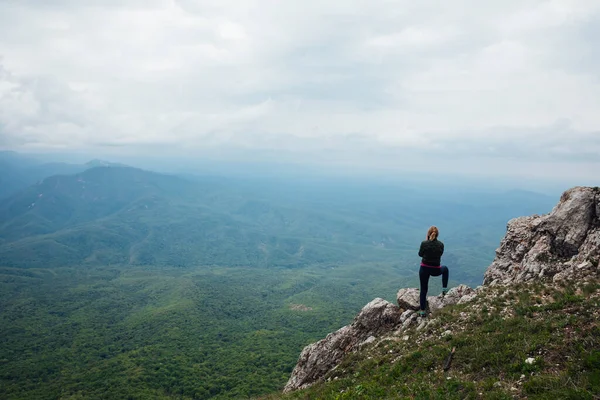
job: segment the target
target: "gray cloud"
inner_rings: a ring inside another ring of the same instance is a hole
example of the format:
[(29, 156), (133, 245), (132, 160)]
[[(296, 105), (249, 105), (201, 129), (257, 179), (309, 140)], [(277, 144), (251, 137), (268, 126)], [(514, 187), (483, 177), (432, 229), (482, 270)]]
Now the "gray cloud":
[(341, 158), (406, 167), (398, 160), (433, 155), (452, 162), (477, 157), (493, 160), (489, 172), (514, 162), (599, 162), (600, 102), (600, 46), (600, 4), (595, 0), (567, 1), (423, 1), (270, 1), (114, 0), (106, 1), (0, 1), (0, 146), (25, 149), (64, 148), (106, 148), (135, 151), (143, 148), (179, 151), (236, 147), (244, 149), (310, 154), (337, 153)]

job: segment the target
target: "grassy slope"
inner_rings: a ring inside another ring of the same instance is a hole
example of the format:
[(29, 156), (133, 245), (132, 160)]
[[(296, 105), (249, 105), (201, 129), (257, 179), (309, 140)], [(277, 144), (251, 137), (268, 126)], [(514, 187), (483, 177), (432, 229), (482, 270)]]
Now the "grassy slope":
[[(327, 383), (320, 383), (306, 390), (286, 395), (276, 394), (263, 399), (376, 399), (395, 398), (418, 399), (511, 399), (515, 397), (533, 399), (600, 399), (600, 285), (594, 284), (581, 289), (571, 287), (552, 289), (536, 286), (522, 287), (503, 292), (499, 289), (492, 289), (474, 303), (446, 308), (433, 316), (434, 322), (421, 333), (413, 329), (374, 345), (366, 350), (349, 356), (327, 379)], [(450, 370), (443, 372), (443, 364), (452, 346), (457, 348)], [(524, 361), (529, 357), (536, 359), (532, 365)], [(453, 333), (444, 336), (446, 329)]]

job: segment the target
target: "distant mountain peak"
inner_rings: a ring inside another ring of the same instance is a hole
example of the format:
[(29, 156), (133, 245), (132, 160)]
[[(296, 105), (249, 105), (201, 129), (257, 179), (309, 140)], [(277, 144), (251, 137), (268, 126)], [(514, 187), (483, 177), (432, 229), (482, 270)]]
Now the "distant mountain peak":
[(103, 160), (97, 159), (93, 159), (85, 164), (86, 166), (91, 167), (127, 167), (127, 165), (118, 163), (115, 163)]

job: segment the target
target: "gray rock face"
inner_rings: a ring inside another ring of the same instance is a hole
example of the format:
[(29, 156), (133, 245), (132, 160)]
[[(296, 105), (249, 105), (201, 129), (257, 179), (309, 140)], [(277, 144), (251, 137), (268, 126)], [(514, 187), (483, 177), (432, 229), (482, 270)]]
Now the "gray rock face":
[(419, 289), (413, 288), (403, 288), (398, 291), (397, 296), (397, 300), (399, 307), (403, 310), (419, 310), (420, 304), (420, 294)]
[[(589, 274), (596, 274), (600, 250), (600, 188), (576, 187), (564, 192), (559, 202), (549, 214), (542, 216), (521, 217), (509, 221), (506, 235), (496, 253), (496, 258), (484, 275), (484, 285), (506, 284), (539, 280), (558, 280), (579, 279)], [(582, 266), (585, 261), (590, 263)]]
[(413, 314), (414, 314), (414, 310), (408, 309), (402, 313), (400, 318), (400, 322), (403, 323)]
[[(435, 311), (448, 305), (457, 304), (462, 301), (462, 303), (472, 300), (476, 295), (475, 290), (466, 285), (460, 285), (450, 289), (448, 293), (444, 296), (440, 295), (427, 297), (428, 307), (430, 311)], [(419, 289), (413, 288), (401, 288), (397, 294), (397, 299), (400, 309), (407, 310), (418, 310), (420, 307), (419, 301), (420, 293)]]
[[(397, 296), (400, 307), (394, 305), (380, 298), (373, 300), (362, 309), (352, 324), (342, 328), (323, 339), (304, 348), (288, 382), (284, 389), (284, 393), (308, 387), (321, 379), (341, 362), (345, 355), (375, 341), (377, 337), (385, 336), (394, 332), (398, 333), (412, 326), (416, 326), (420, 330), (427, 326), (428, 321), (418, 318), (414, 311), (419, 309), (419, 290), (415, 288), (400, 289)], [(476, 292), (465, 284), (451, 289), (445, 296), (428, 296), (430, 310), (434, 311), (450, 304), (456, 304), (464, 299), (469, 300), (475, 297)]]
[(401, 309), (394, 305), (380, 298), (376, 298), (365, 306), (350, 325), (344, 327), (335, 332), (330, 334), (325, 338), (304, 348), (288, 382), (284, 389), (284, 393), (310, 386), (316, 382), (340, 363), (345, 354), (355, 350), (373, 337), (377, 337), (391, 332), (400, 325)]
[(433, 312), (442, 308), (446, 306), (461, 303), (461, 304), (469, 301), (475, 298), (476, 294), (476, 291), (468, 286), (463, 284), (456, 287), (451, 288), (445, 296), (440, 295), (438, 296), (428, 296), (428, 302), (429, 310)]

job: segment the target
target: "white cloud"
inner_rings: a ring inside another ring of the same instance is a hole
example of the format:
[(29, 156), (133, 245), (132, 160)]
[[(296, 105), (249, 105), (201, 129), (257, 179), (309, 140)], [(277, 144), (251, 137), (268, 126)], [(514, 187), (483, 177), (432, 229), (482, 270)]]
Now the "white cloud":
[(368, 40), (367, 44), (376, 47), (393, 48), (397, 48), (398, 50), (417, 49), (434, 45), (439, 45), (452, 40), (456, 33), (453, 29), (439, 29), (421, 28), (413, 26), (408, 26), (397, 33), (387, 34), (375, 37)]
[[(135, 148), (136, 144), (197, 148), (205, 146), (238, 146), (315, 152), (327, 148), (341, 148), (359, 158), (367, 147), (371, 153), (385, 147), (424, 155), (437, 150), (484, 157), (536, 159), (592, 160), (600, 128), (599, 34), (600, 4), (596, 1), (441, 1), (371, 0), (291, 1), (257, 0), (237, 1), (161, 0), (13, 2), (0, 1), (0, 145), (14, 147), (88, 147), (114, 145)], [(567, 128), (556, 129), (557, 121), (569, 120)]]

